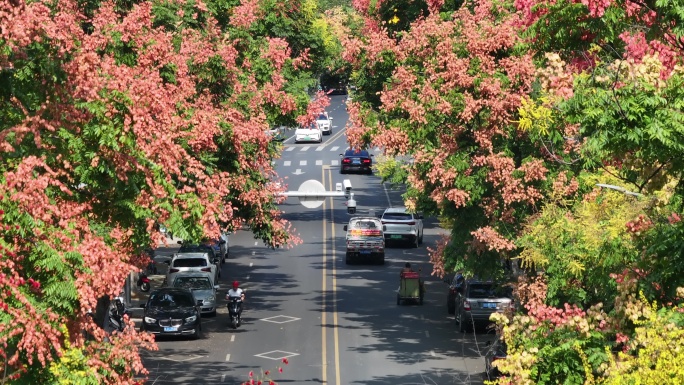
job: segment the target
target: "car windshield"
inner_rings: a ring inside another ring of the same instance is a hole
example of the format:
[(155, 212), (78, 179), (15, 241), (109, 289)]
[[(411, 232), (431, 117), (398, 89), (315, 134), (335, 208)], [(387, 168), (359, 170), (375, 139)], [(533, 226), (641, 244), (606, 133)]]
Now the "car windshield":
[(192, 290), (208, 290), (212, 289), (211, 283), (208, 277), (194, 277), (180, 276), (175, 279), (173, 286), (180, 288), (186, 288)]
[(383, 215), (383, 219), (396, 220), (410, 220), (412, 219), (412, 215), (408, 213), (386, 213)]
[(206, 259), (202, 258), (178, 258), (173, 261), (173, 267), (203, 267), (207, 266), (207, 262)]
[(361, 229), (376, 229), (377, 227), (375, 222), (373, 221), (356, 221), (352, 223), (352, 228)]
[(318, 120), (326, 120), (328, 119), (326, 115), (322, 114), (320, 114), (317, 119)]
[(504, 287), (498, 286), (492, 283), (471, 283), (469, 289), (468, 298), (510, 298), (512, 293), (510, 287)]
[(205, 252), (211, 249), (211, 246), (207, 245), (184, 245), (180, 247), (179, 252)]
[(368, 157), (368, 152), (366, 151), (359, 151), (347, 150), (344, 156), (347, 157)]
[(194, 301), (192, 296), (186, 293), (176, 292), (164, 292), (151, 295), (149, 302), (149, 307), (156, 307), (168, 309), (172, 308), (183, 307), (187, 307), (194, 306)]

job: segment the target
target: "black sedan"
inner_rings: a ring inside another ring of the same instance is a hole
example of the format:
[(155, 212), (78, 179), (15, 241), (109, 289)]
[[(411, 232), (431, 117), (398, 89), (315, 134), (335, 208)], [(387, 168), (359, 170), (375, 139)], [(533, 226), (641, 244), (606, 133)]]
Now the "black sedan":
[(339, 154), (342, 158), (340, 169), (340, 173), (355, 172), (360, 172), (370, 174), (372, 174), (372, 154), (365, 150), (357, 150), (347, 149), (344, 154)]
[(201, 338), (201, 328), (200, 307), (195, 300), (191, 291), (183, 288), (167, 287), (152, 292), (146, 304), (143, 305), (144, 309), (144, 313), (142, 325), (142, 330), (158, 335), (187, 336), (191, 336), (196, 339)]

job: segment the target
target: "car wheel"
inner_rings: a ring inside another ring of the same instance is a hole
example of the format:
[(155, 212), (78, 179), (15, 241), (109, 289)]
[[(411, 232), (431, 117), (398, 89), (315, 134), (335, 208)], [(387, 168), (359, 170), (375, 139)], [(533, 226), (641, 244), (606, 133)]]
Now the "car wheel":
[(345, 257), (345, 264), (349, 265), (352, 264), (352, 260), (350, 255), (348, 252)]
[(400, 305), (401, 303), (401, 299), (399, 294), (397, 294), (397, 305)]
[(459, 312), (457, 319), (458, 327), (458, 331), (461, 332), (465, 332), (463, 316), (463, 312)]
[(423, 232), (420, 233), (420, 234), (418, 243), (421, 244), (423, 243)]
[(340, 170), (340, 174), (345, 174), (345, 170), (341, 168)]
[(382, 254), (381, 255), (378, 260), (378, 264), (380, 265), (384, 265), (385, 263), (385, 255), (384, 253)]
[(201, 339), (201, 324), (195, 329), (195, 333), (193, 334), (193, 338), (194, 340), (198, 340)]
[(419, 247), (418, 236), (416, 235), (412, 243), (412, 248), (417, 248)]

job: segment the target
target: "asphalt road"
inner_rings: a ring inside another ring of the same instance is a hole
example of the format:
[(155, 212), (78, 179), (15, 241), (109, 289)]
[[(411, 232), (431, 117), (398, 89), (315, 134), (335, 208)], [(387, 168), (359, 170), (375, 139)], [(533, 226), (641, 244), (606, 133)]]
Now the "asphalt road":
[[(272, 373), (271, 378), (281, 384), (355, 384), (378, 385), (441, 384), (483, 384), (485, 341), (493, 339), (481, 327), (474, 333), (465, 334), (457, 332), (453, 317), (446, 313), (447, 284), (432, 276), (426, 248), (433, 247), (441, 231), (434, 219), (426, 218), (424, 242), (418, 249), (398, 246), (386, 249), (385, 266), (348, 265), (344, 263), (344, 234), (342, 228), (349, 220), (343, 198), (328, 198), (321, 207), (313, 209), (304, 208), (296, 198), (289, 198), (281, 207), (287, 219), (292, 222), (303, 243), (290, 249), (269, 249), (245, 231), (231, 234), (230, 257), (222, 269), (221, 298), (233, 280), (239, 280), (247, 295), (242, 326), (235, 330), (229, 327), (225, 305), (220, 307), (216, 317), (203, 318), (203, 338), (198, 341), (179, 339), (159, 339), (159, 351), (143, 352), (145, 367), (150, 371), (149, 384), (240, 384), (248, 379), (250, 370), (257, 375), (267, 370)], [(334, 96), (328, 111), (333, 118), (333, 135), (325, 136), (322, 144), (293, 144), (293, 137), (284, 141), (283, 156), (275, 163), (278, 173), (287, 179), (290, 190), (295, 190), (307, 179), (320, 180), (328, 190), (334, 190), (335, 183), (350, 178), (358, 207), (357, 215), (373, 212), (379, 214), (388, 206), (401, 206), (401, 191), (388, 190), (376, 176), (339, 174), (340, 155), (347, 146), (344, 131), (347, 115), (344, 105), (345, 96)], [(399, 269), (408, 261), (421, 270), (427, 284), (424, 305), (396, 305)], [(173, 249), (159, 249), (157, 255), (169, 254)], [(288, 365), (283, 365), (282, 358), (290, 360)], [(136, 299), (145, 300), (137, 292)]]

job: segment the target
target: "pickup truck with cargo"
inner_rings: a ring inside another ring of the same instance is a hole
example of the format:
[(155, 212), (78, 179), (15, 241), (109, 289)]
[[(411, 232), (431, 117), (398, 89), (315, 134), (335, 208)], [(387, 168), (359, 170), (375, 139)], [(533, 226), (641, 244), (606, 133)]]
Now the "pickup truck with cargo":
[(348, 224), (343, 227), (346, 232), (346, 257), (345, 261), (348, 265), (354, 262), (374, 262), (378, 264), (384, 264), (385, 254), (385, 242), (382, 223), (377, 217), (352, 217)]

